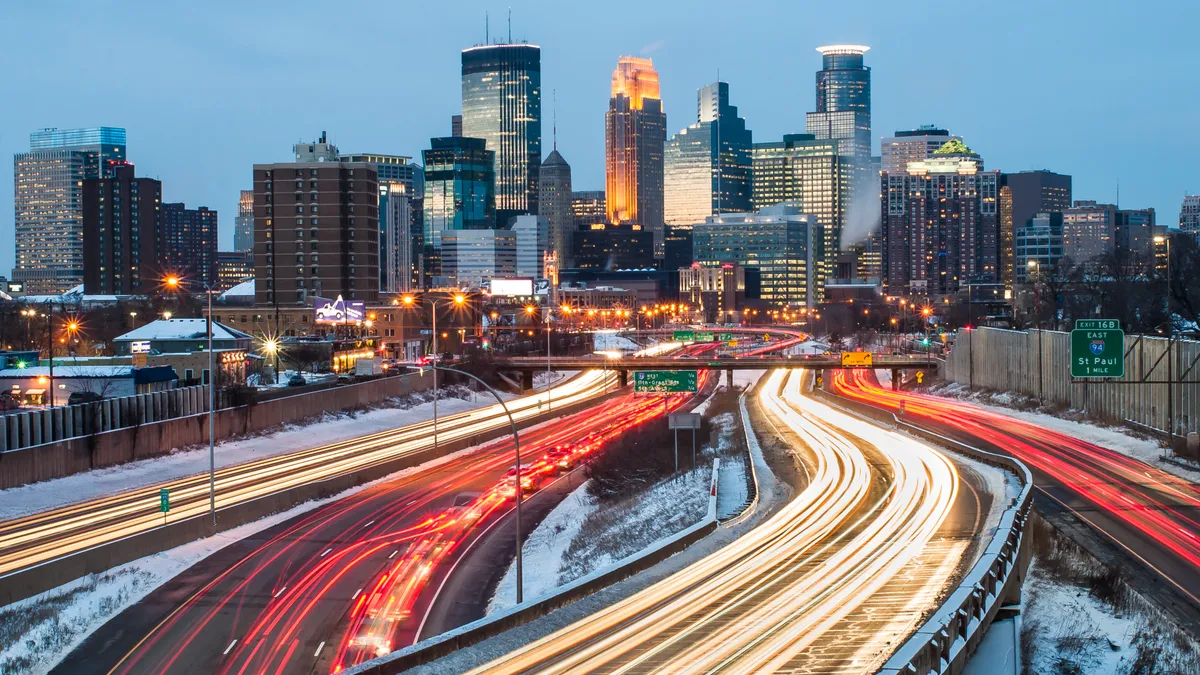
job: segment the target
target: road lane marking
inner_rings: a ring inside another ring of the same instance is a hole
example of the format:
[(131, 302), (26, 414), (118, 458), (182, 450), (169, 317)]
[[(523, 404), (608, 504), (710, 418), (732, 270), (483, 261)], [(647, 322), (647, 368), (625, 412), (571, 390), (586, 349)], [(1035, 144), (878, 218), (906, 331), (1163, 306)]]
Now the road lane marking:
[(286, 590), (287, 588), (286, 586), (282, 588), (272, 597), (276, 598), (280, 597)]
[(361, 593), (363, 589), (359, 588), (352, 597), (352, 600), (356, 599)]
[(405, 506), (410, 506), (418, 502), (417, 501), (416, 499), (415, 499), (411, 501)]
[(372, 520), (363, 526), (365, 527), (363, 528), (368, 527), (374, 523), (375, 521), (376, 520)]
[(229, 645), (223, 653), (223, 656), (228, 654), (230, 652), (237, 642), (237, 639), (234, 639)]
[(318, 557), (322, 558), (324, 557), (329, 553), (330, 553), (332, 549), (330, 548), (326, 550)]
[(318, 646), (314, 654), (314, 658), (318, 658), (322, 650), (325, 645), (325, 641), (322, 641)]
[(392, 552), (392, 553), (388, 558), (388, 560), (390, 560), (394, 558), (398, 553), (398, 550), (396, 550)]

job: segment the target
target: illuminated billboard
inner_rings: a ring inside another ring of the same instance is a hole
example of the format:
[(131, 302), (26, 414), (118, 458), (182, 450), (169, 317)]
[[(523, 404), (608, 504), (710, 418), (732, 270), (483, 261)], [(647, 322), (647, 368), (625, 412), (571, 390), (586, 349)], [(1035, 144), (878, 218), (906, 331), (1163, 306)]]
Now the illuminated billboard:
[(320, 324), (349, 323), (360, 323), (365, 317), (365, 303), (361, 301), (345, 301), (340, 295), (333, 301), (322, 298), (314, 298), (314, 322)]
[(494, 296), (528, 296), (533, 295), (533, 279), (495, 279), (491, 280), (491, 294)]

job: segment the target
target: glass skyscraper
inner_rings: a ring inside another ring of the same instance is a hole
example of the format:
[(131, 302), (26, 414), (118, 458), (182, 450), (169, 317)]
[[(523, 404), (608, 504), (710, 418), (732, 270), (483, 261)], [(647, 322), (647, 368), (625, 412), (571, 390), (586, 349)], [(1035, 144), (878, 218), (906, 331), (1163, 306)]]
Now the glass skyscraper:
[(606, 205), (608, 221), (614, 224), (632, 223), (653, 234), (655, 257), (662, 257), (664, 242), (664, 152), (666, 117), (662, 109), (658, 75), (649, 58), (620, 57), (612, 79), (612, 93), (606, 118)]
[(442, 231), (496, 229), (494, 154), (483, 139), (468, 137), (431, 138), (431, 149), (423, 151), (425, 170), (424, 238), (426, 249), (441, 247)]
[(45, 129), (30, 134), (30, 152), (15, 154), (14, 159), (15, 266), (12, 279), (23, 284), (27, 293), (62, 293), (84, 282), (83, 217), (83, 180), (111, 177), (114, 168), (126, 159), (126, 133), (124, 128), (95, 127), (69, 130)]
[(668, 225), (693, 225), (718, 212), (745, 212), (751, 209), (751, 190), (752, 135), (744, 120), (738, 116), (736, 107), (729, 105), (728, 83), (716, 82), (699, 90), (697, 122), (682, 130), (664, 145), (664, 219)]
[(253, 190), (241, 190), (240, 195), (238, 213), (235, 218), (234, 251), (253, 251), (253, 226), (254, 212)]
[(528, 44), (499, 44), (473, 47), (462, 52), (462, 136), (486, 140), (486, 149), (494, 152), (495, 207), (504, 223), (509, 216), (525, 213), (538, 214), (538, 188), (541, 151), (540, 47)]
[(820, 139), (839, 140), (843, 154), (864, 157), (864, 165), (869, 159), (871, 147), (870, 69), (864, 65), (863, 56), (870, 47), (858, 45), (831, 45), (817, 48), (823, 59), (823, 67), (816, 75), (816, 112), (808, 113), (806, 121), (807, 131)]

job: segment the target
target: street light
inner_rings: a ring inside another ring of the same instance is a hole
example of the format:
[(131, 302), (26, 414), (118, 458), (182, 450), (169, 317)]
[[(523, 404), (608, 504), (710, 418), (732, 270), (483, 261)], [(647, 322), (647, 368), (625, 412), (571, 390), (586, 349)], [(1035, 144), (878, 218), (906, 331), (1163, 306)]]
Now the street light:
[(1159, 235), (1153, 238), (1155, 245), (1166, 245), (1166, 288), (1165, 297), (1168, 338), (1166, 354), (1168, 370), (1168, 394), (1167, 399), (1168, 409), (1167, 414), (1169, 439), (1173, 441), (1174, 437), (1175, 422), (1174, 417), (1174, 362), (1171, 355), (1171, 350), (1173, 343), (1173, 321), (1170, 306), (1172, 280), (1171, 275), (1171, 252), (1170, 248), (1171, 238)]
[[(209, 365), (208, 404), (209, 450), (210, 459), (209, 474), (210, 511), (214, 528), (217, 524), (215, 505), (215, 390), (217, 375), (214, 364), (213, 341), (212, 296), (212, 289), (208, 281), (192, 282), (200, 283), (205, 290), (207, 298), (207, 314), (206, 318), (208, 357)], [(164, 280), (165, 286), (173, 291), (185, 286), (188, 282), (177, 276), (171, 275)], [(165, 311), (164, 315), (168, 321), (172, 313)]]
[[(438, 446), (438, 410), (439, 388), (436, 366), (433, 371), (433, 381), (435, 394), (433, 416), (434, 448), (435, 454)], [(440, 362), (440, 354), (438, 354), (438, 333), (436, 321), (437, 317), (437, 299), (431, 299), (432, 321), (432, 332), (433, 338), (432, 342), (433, 354), (436, 360), (435, 363)], [(462, 306), (466, 300), (465, 296), (461, 294), (456, 294), (452, 297), (452, 301), (455, 306)]]

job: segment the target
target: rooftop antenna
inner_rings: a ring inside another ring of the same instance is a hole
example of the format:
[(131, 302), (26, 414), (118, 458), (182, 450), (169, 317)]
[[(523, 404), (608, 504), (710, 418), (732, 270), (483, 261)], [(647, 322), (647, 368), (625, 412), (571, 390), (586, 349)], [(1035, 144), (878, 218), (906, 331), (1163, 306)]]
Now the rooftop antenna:
[(490, 44), (489, 20), (489, 16), (487, 11), (485, 11), (485, 45)]
[(511, 7), (508, 7), (508, 44), (512, 44), (511, 27)]
[(1120, 200), (1119, 194), (1120, 190), (1119, 183), (1119, 179), (1118, 177), (1116, 184), (1116, 204), (1115, 204), (1119, 209), (1119, 198)]
[(717, 95), (716, 126), (717, 164), (717, 189), (718, 187), (717, 212), (718, 217), (722, 212), (722, 200), (723, 196), (722, 187), (722, 163), (720, 137), (720, 75), (718, 66), (717, 71), (716, 93)]
[(552, 98), (553, 102), (552, 117), (553, 151), (557, 150), (556, 106), (556, 89), (552, 89)]

